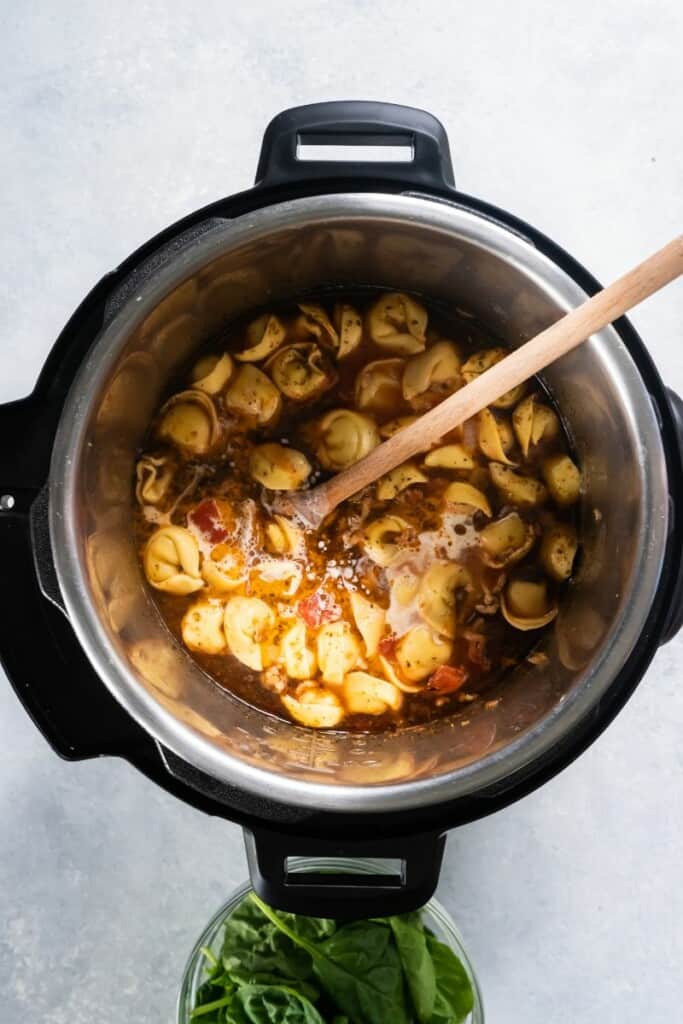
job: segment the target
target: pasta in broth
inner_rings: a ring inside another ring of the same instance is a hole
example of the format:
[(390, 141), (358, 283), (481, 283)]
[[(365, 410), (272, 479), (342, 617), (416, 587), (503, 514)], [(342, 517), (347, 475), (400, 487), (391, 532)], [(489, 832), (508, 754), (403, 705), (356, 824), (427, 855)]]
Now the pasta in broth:
[(571, 510), (581, 491), (580, 472), (570, 457), (557, 414), (534, 381), (513, 390), (419, 458), (410, 460), (346, 503), (314, 534), (277, 513), (272, 502), (278, 493), (314, 485), (359, 460), (382, 441), (506, 355), (469, 316), (446, 317), (409, 295), (389, 293), (374, 297), (310, 301), (262, 315), (229, 331), (218, 350), (202, 357), (181, 380), (154, 420), (136, 471), (137, 527), (143, 567), (164, 619), (206, 671), (239, 698), (305, 726), (368, 731), (421, 723), (485, 694), (492, 681), (529, 652), (557, 612), (558, 591), (571, 574), (578, 543)]

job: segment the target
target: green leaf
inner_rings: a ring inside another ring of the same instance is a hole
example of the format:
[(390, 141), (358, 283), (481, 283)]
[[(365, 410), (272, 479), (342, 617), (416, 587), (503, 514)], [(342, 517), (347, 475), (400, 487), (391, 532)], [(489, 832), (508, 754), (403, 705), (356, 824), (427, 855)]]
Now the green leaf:
[(224, 926), (222, 953), (223, 966), (228, 973), (236, 971), (254, 975), (278, 975), (284, 984), (292, 979), (304, 980), (312, 975), (312, 961), (308, 952), (275, 925), (251, 898), (247, 898), (231, 913)]
[(288, 979), (278, 974), (271, 974), (264, 972), (251, 972), (241, 968), (236, 968), (229, 973), (229, 977), (236, 987), (247, 985), (274, 986), (284, 986), (295, 990), (314, 1003), (319, 997), (319, 991), (310, 982), (300, 979)]
[(332, 936), (319, 945), (319, 955), (314, 956), (314, 970), (330, 996), (342, 1011), (358, 1024), (408, 1024), (409, 1019), (405, 1002), (402, 972), (399, 957), (391, 938), (391, 930), (386, 926), (364, 922), (355, 922), (341, 928)]
[(288, 1024), (324, 1024), (323, 1019), (311, 1002), (295, 991), (282, 986), (273, 986), (245, 985), (237, 991), (230, 1006), (228, 1020), (232, 1024)]
[(321, 941), (335, 933), (338, 927), (337, 922), (327, 918), (317, 918), (278, 911), (279, 917), (299, 936), (305, 940), (312, 942)]
[(451, 948), (429, 935), (427, 939), (427, 947), (432, 958), (436, 979), (436, 995), (433, 1015), (429, 1024), (463, 1024), (472, 1010), (474, 1003), (474, 994), (467, 972), (458, 958)]
[(210, 1014), (232, 1003), (233, 997), (233, 992), (226, 992), (223, 996), (210, 1002), (207, 1002), (202, 1005), (197, 1005), (192, 1011), (190, 1016), (192, 1020), (197, 1019), (201, 1019)]
[(303, 946), (313, 959), (314, 971), (329, 996), (341, 1011), (356, 1024), (409, 1024), (400, 959), (393, 943), (391, 929), (382, 923), (357, 922), (344, 926), (322, 942), (314, 943), (296, 934), (276, 911), (266, 905), (257, 896), (252, 896), (265, 915), (294, 941)]
[(405, 976), (417, 1019), (422, 1024), (429, 1024), (434, 1011), (436, 994), (436, 979), (433, 961), (427, 946), (427, 940), (418, 913), (389, 917), (388, 922), (392, 930)]

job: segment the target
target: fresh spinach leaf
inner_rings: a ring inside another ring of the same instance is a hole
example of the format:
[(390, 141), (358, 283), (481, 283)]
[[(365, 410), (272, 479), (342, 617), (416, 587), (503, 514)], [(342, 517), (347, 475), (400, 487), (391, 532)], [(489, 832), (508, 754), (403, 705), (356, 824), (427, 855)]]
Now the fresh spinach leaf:
[(231, 1005), (234, 997), (234, 990), (226, 990), (220, 998), (196, 1006), (190, 1015), (192, 1020), (198, 1019), (202, 1019), (202, 1024), (206, 1024), (206, 1021), (214, 1019), (214, 1013), (216, 1019), (220, 1019), (220, 1010), (225, 1007)]
[(276, 911), (266, 905), (257, 896), (251, 896), (272, 923), (305, 949), (312, 958), (315, 973), (329, 996), (341, 1011), (357, 1024), (409, 1024), (400, 959), (392, 940), (392, 932), (386, 925), (366, 922), (356, 922), (342, 927), (324, 941), (314, 943), (295, 933)]
[(418, 913), (388, 917), (388, 922), (392, 930), (417, 1019), (420, 1024), (429, 1024), (434, 1011), (436, 992), (436, 979), (433, 961), (427, 946), (427, 939)]
[(288, 979), (278, 974), (269, 974), (265, 972), (251, 972), (241, 968), (236, 968), (229, 972), (229, 978), (236, 987), (245, 985), (274, 986), (282, 986), (296, 990), (311, 1002), (315, 1002), (319, 996), (319, 990), (308, 981), (301, 979)]
[(281, 986), (245, 985), (236, 992), (227, 1015), (227, 1020), (232, 1024), (287, 1024), (324, 1024), (323, 1019), (311, 1002), (294, 990)]
[(216, 982), (212, 979), (208, 979), (201, 984), (196, 993), (195, 1000), (196, 1004), (200, 1005), (212, 1002), (217, 999), (221, 998), (225, 993), (225, 987), (221, 984)]
[(382, 925), (357, 922), (345, 926), (318, 946), (318, 955), (314, 955), (314, 971), (339, 1008), (358, 1024), (406, 1024), (409, 1020), (405, 1000), (401, 967), (390, 929)]
[(314, 942), (319, 941), (331, 936), (338, 928), (337, 922), (327, 918), (317, 918), (278, 911), (280, 917), (296, 934), (309, 941)]
[(430, 1024), (463, 1024), (472, 1010), (474, 1002), (474, 994), (470, 980), (462, 964), (452, 949), (430, 935), (427, 939), (427, 946), (433, 962), (436, 980), (436, 994), (433, 1013)]
[(233, 911), (225, 923), (222, 950), (222, 964), (228, 973), (237, 971), (252, 975), (277, 975), (282, 979), (281, 983), (294, 979), (304, 980), (312, 975), (312, 961), (308, 952), (273, 923), (252, 899), (246, 899)]

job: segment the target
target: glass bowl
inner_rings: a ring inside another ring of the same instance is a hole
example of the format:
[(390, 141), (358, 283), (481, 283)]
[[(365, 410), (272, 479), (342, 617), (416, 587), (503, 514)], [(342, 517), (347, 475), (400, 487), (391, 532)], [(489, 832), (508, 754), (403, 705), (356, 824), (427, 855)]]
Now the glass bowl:
[[(212, 918), (197, 941), (189, 957), (183, 976), (177, 1007), (177, 1024), (190, 1024), (191, 1014), (199, 987), (205, 979), (206, 958), (201, 950), (208, 948), (215, 956), (220, 956), (222, 924), (237, 906), (253, 889), (248, 881), (235, 889), (227, 901)], [(433, 899), (422, 910), (424, 924), (431, 929), (440, 941), (450, 946), (459, 958), (470, 979), (474, 996), (474, 1006), (466, 1024), (484, 1024), (483, 1002), (474, 970), (463, 944), (463, 940), (451, 917), (437, 900)], [(292, 858), (293, 866), (314, 871), (333, 870), (337, 872), (374, 873), (383, 871), (382, 864), (372, 860)], [(202, 1017), (195, 1018), (196, 1024), (200, 1024)]]

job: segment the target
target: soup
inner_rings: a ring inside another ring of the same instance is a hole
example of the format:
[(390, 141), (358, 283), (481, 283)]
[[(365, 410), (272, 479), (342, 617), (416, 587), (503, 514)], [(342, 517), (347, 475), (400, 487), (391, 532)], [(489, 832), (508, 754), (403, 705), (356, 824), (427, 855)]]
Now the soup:
[(518, 387), (452, 432), (420, 458), (410, 460), (339, 507), (315, 532), (278, 513), (277, 495), (317, 484), (349, 466), (505, 355), (505, 350), (465, 313), (448, 314), (404, 293), (312, 300), (266, 312), (250, 322), (235, 324), (187, 371), (157, 413), (136, 466), (137, 531), (143, 568), (166, 624), (215, 682), (252, 705), (308, 727), (372, 732), (420, 724), (486, 695), (487, 686), (532, 652), (539, 635), (556, 617), (560, 591), (571, 575), (578, 544), (572, 508), (580, 496), (581, 481), (558, 416), (537, 381)]

